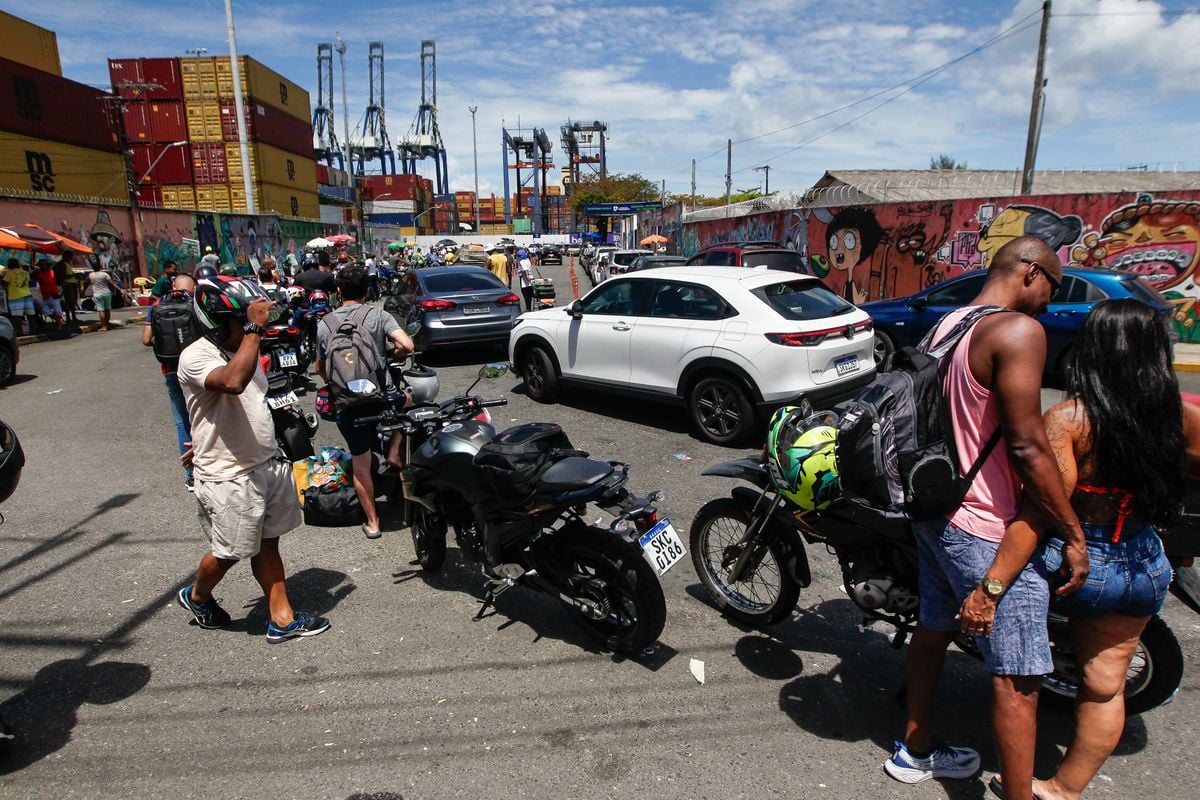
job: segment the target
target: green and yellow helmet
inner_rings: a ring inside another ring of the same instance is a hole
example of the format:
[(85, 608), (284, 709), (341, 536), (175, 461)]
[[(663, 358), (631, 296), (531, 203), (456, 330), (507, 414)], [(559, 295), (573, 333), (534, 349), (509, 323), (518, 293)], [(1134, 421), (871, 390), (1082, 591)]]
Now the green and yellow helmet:
[(804, 409), (789, 406), (777, 410), (771, 418), (767, 440), (767, 460), (768, 470), (777, 491), (794, 504), (807, 510), (824, 509), (841, 494), (835, 455), (836, 428), (829, 424), (829, 416), (806, 414)]

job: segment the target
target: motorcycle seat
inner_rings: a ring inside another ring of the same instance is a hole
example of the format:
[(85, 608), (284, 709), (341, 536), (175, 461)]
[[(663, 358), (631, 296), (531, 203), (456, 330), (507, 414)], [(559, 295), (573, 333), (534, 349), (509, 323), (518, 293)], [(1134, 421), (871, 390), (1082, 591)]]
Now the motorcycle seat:
[(540, 477), (538, 481), (539, 490), (546, 493), (557, 493), (573, 491), (593, 486), (614, 472), (610, 463), (581, 457), (568, 457), (557, 462), (548, 468)]

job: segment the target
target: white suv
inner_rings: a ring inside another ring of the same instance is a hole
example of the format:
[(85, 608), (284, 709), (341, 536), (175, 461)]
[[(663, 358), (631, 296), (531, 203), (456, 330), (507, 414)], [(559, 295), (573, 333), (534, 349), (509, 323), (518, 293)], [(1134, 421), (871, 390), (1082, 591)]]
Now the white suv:
[(508, 349), (515, 371), (523, 377), (529, 397), (541, 402), (554, 402), (561, 384), (566, 382), (685, 403), (699, 437), (716, 444), (733, 445), (759, 431), (760, 418), (775, 408), (805, 397), (824, 408), (849, 396), (872, 379), (874, 372), (872, 321), (867, 314), (829, 291), (819, 279), (787, 272), (719, 267), (671, 267), (613, 277), (570, 306), (525, 313), (514, 322)]

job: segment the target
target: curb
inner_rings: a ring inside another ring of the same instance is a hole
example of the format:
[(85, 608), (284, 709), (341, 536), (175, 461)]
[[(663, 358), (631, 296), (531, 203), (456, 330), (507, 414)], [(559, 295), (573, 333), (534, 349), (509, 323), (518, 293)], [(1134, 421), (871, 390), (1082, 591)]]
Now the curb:
[(1176, 372), (1200, 373), (1200, 363), (1188, 362), (1175, 362), (1173, 366)]
[[(131, 316), (124, 320), (110, 320), (110, 328), (120, 328), (145, 323), (145, 314)], [(17, 336), (17, 341), (20, 346), (24, 346), (46, 341), (59, 341), (40, 334)], [(93, 333), (99, 331), (99, 322), (81, 324), (79, 328), (80, 334)]]

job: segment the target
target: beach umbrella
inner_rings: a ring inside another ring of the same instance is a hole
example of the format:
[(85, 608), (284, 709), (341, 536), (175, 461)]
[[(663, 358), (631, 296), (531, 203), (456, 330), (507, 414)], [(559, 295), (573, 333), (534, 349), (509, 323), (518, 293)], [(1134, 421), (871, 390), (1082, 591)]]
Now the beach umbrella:
[(324, 249), (332, 246), (332, 242), (325, 238), (321, 237), (317, 237), (307, 242), (305, 246), (306, 248), (315, 249)]
[(335, 245), (348, 244), (353, 243), (356, 241), (354, 237), (347, 234), (337, 234), (326, 237), (327, 241)]
[(66, 236), (53, 232), (33, 223), (26, 223), (20, 227), (20, 231), (31, 231), (34, 236), (50, 236), (59, 247), (60, 251), (71, 251), (86, 254), (92, 254), (93, 250), (90, 246), (81, 243)]
[(644, 238), (640, 242), (641, 245), (654, 244), (664, 244), (668, 242), (667, 238), (657, 234), (653, 234)]

